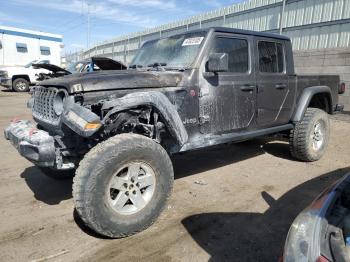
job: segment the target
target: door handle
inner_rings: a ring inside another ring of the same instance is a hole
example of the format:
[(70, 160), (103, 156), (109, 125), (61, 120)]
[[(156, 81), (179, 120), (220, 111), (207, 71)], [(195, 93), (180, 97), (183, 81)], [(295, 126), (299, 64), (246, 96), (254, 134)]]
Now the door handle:
[(253, 91), (256, 87), (255, 85), (244, 85), (240, 87), (241, 90), (245, 92)]
[(288, 88), (287, 87), (287, 85), (285, 84), (276, 84), (275, 87), (276, 89), (281, 90)]

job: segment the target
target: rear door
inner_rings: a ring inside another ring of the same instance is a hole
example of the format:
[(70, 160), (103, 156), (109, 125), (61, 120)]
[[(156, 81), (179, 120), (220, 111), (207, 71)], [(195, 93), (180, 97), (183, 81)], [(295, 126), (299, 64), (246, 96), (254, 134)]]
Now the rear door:
[(207, 57), (204, 61), (208, 61), (208, 56), (212, 53), (224, 53), (228, 54), (229, 62), (229, 72), (220, 72), (210, 77), (202, 77), (200, 86), (201, 90), (200, 105), (200, 116), (202, 120), (201, 133), (224, 133), (236, 131), (250, 127), (255, 121), (255, 106), (256, 84), (254, 73), (254, 64), (253, 66), (251, 60), (253, 50), (252, 37), (232, 34), (216, 33), (208, 52)]
[(257, 122), (260, 127), (264, 127), (275, 126), (287, 123), (289, 120), (290, 112), (293, 102), (293, 96), (288, 81), (288, 77), (286, 67), (286, 59), (285, 44), (283, 40), (274, 39), (259, 37), (255, 37), (256, 59), (257, 93)]

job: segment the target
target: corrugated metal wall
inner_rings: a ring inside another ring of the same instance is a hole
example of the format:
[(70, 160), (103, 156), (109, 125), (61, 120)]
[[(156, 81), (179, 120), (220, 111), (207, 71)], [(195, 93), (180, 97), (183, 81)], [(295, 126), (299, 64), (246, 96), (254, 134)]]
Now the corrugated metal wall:
[(150, 29), (130, 35), (121, 37), (99, 44), (75, 57), (81, 59), (97, 55), (102, 55), (129, 63), (137, 50), (143, 42), (164, 36), (168, 36), (194, 29), (205, 28), (215, 26), (223, 26), (227, 27), (260, 31), (266, 31), (276, 33), (280, 33), (280, 25), (282, 25), (282, 33), (291, 37), (294, 50), (303, 50), (344, 47), (349, 47), (350, 43), (350, 0), (287, 0), (286, 3), (285, 11), (282, 15), (283, 0), (252, 0), (248, 1), (196, 16), (184, 20)]

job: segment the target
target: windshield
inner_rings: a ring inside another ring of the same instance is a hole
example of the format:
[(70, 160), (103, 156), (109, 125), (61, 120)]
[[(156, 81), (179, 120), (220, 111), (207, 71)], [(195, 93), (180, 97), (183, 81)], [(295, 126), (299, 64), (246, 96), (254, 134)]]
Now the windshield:
[(26, 68), (28, 68), (32, 66), (32, 64), (34, 64), (39, 60), (35, 60), (33, 61), (32, 61), (24, 66)]
[(145, 67), (155, 65), (160, 65), (166, 68), (184, 69), (191, 67), (203, 42), (207, 32), (201, 32), (189, 33), (151, 41), (145, 43), (138, 52), (131, 63), (129, 67)]
[(86, 62), (82, 62), (81, 61), (73, 63), (68, 66), (67, 70), (72, 73), (77, 73), (82, 72), (83, 67), (88, 63)]
[(25, 68), (29, 68), (30, 67), (34, 64), (48, 64), (51, 62), (48, 60), (34, 60), (24, 66)]

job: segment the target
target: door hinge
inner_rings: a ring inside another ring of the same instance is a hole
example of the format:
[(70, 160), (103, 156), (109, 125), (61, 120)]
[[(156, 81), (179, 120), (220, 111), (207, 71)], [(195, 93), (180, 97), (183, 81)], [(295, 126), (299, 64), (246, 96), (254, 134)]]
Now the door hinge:
[(208, 122), (209, 122), (210, 118), (208, 115), (203, 115), (205, 116), (200, 116), (199, 119), (199, 123), (202, 125)]

